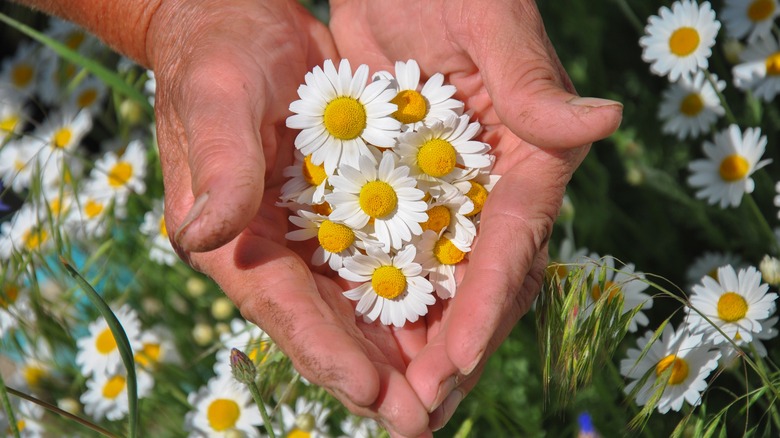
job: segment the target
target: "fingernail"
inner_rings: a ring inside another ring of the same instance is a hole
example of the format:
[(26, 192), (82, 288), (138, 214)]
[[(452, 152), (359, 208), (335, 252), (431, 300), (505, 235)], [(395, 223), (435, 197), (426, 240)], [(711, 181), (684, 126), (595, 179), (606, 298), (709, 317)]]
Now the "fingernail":
[(200, 216), (204, 209), (208, 198), (208, 192), (207, 192), (200, 195), (194, 202), (191, 208), (183, 220), (181, 225), (175, 234), (174, 239), (179, 246), (183, 247), (181, 240), (190, 225)]
[(441, 406), (441, 411), (440, 424), (436, 424), (431, 427), (433, 431), (437, 431), (444, 427), (452, 417), (461, 401), (463, 400), (464, 394), (460, 389), (455, 389), (446, 397)]
[(622, 103), (615, 101), (606, 99), (589, 97), (574, 97), (567, 102), (572, 105), (593, 108), (598, 108), (608, 106), (618, 106), (623, 107)]
[(467, 375), (471, 374), (478, 365), (483, 357), (484, 351), (480, 351), (477, 355), (474, 361), (468, 366), (462, 369), (461, 372), (462, 374), (467, 376)]
[(457, 384), (457, 380), (456, 376), (450, 376), (441, 383), (438, 390), (437, 394), (433, 402), (428, 411), (430, 413), (437, 409), (442, 403), (445, 398), (451, 393)]

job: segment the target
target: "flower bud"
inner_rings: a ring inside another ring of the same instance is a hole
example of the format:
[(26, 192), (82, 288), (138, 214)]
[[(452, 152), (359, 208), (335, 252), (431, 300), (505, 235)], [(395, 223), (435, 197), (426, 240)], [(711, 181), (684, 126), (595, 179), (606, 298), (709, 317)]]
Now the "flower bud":
[(256, 367), (246, 354), (235, 348), (231, 348), (230, 361), (231, 371), (234, 378), (240, 382), (247, 384), (254, 382), (257, 374)]

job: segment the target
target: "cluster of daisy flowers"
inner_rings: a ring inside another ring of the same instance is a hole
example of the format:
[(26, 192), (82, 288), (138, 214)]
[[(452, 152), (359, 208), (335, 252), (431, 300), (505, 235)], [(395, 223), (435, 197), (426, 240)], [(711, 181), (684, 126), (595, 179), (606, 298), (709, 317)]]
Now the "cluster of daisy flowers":
[(444, 76), (437, 72), (422, 85), (420, 68), (414, 60), (396, 62), (394, 74), (384, 71), (375, 73), (369, 82), (369, 66), (361, 65), (353, 72), (348, 60), (342, 60), (337, 68), (331, 60), (307, 73), (298, 91), (300, 99), (291, 103), (287, 127), (300, 130), (295, 140), (296, 162), (283, 172), (289, 179), (281, 189), (281, 204), (293, 211), (290, 221), (299, 228), (286, 234), (292, 241), (318, 240), (310, 262), (316, 266), (326, 264), (341, 277), (360, 285), (345, 292), (346, 297), (357, 302), (356, 313), (367, 321), (400, 327), (426, 314), (429, 305), (435, 302), (434, 291), (440, 299), (452, 298), (456, 292), (455, 266), (466, 257), (476, 236), (480, 212), (497, 176), (489, 174), (494, 162), (489, 145), (476, 139), (482, 127), (466, 113), (462, 102), (454, 98), (456, 87), (444, 83)]

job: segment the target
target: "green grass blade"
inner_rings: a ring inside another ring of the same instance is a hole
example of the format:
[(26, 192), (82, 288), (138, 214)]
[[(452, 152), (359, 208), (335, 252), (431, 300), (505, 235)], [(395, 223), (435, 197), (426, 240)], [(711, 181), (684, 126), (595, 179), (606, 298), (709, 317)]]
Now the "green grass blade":
[(8, 393), (7, 388), (1, 374), (0, 375), (0, 404), (2, 407), (4, 412), (6, 412), (6, 416), (9, 424), (9, 428), (15, 438), (19, 438), (20, 434), (15, 416), (8, 397)]
[(113, 89), (138, 103), (150, 117), (154, 117), (154, 112), (153, 108), (149, 103), (146, 96), (126, 82), (117, 74), (96, 61), (82, 55), (76, 51), (71, 49), (64, 44), (0, 12), (0, 21), (14, 28), (35, 40), (45, 45), (50, 48), (62, 58), (89, 71)]
[(100, 312), (107, 322), (110, 329), (116, 341), (122, 360), (127, 371), (127, 390), (129, 405), (129, 418), (128, 423), (129, 437), (134, 438), (137, 436), (138, 412), (137, 380), (135, 370), (135, 366), (133, 354), (129, 341), (120, 323), (108, 305), (86, 279), (81, 276), (65, 259), (61, 257), (60, 261), (68, 273), (77, 283), (85, 293), (90, 301)]

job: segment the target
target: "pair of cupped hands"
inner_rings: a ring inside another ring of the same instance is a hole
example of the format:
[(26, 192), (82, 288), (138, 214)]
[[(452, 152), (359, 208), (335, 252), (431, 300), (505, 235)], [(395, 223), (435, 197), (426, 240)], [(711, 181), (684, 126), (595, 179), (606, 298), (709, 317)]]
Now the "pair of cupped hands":
[[(328, 27), (293, 0), (230, 0), (214, 3), (162, 1), (147, 31), (146, 52), (157, 79), (156, 111), (159, 146), (166, 194), (166, 223), (179, 254), (194, 267), (213, 278), (246, 318), (263, 328), (292, 360), (303, 377), (326, 388), (353, 413), (377, 419), (394, 436), (424, 436), (445, 425), (464, 396), (474, 387), (488, 358), (528, 309), (540, 289), (547, 258), (547, 244), (568, 180), (587, 152), (589, 144), (612, 133), (620, 123), (622, 107), (618, 102), (577, 96), (550, 43), (534, 0), (332, 0)], [(289, 103), (298, 98), (296, 91), (307, 72), (327, 59), (349, 59), (353, 67), (366, 63), (372, 71), (393, 70), (394, 61), (413, 59), (419, 63), (424, 78), (440, 71), (483, 127), (480, 139), (490, 144), (496, 159), (492, 173), (501, 175), (482, 212), (478, 239), (467, 261), (458, 267), (459, 286), (455, 298), (430, 306), (428, 315), (401, 328), (366, 323), (355, 317), (354, 304), (342, 296), (346, 282), (308, 266), (309, 255), (298, 255), (284, 238), (290, 227), (287, 209), (276, 206), (284, 168), (292, 164), (295, 132), (285, 127)]]

